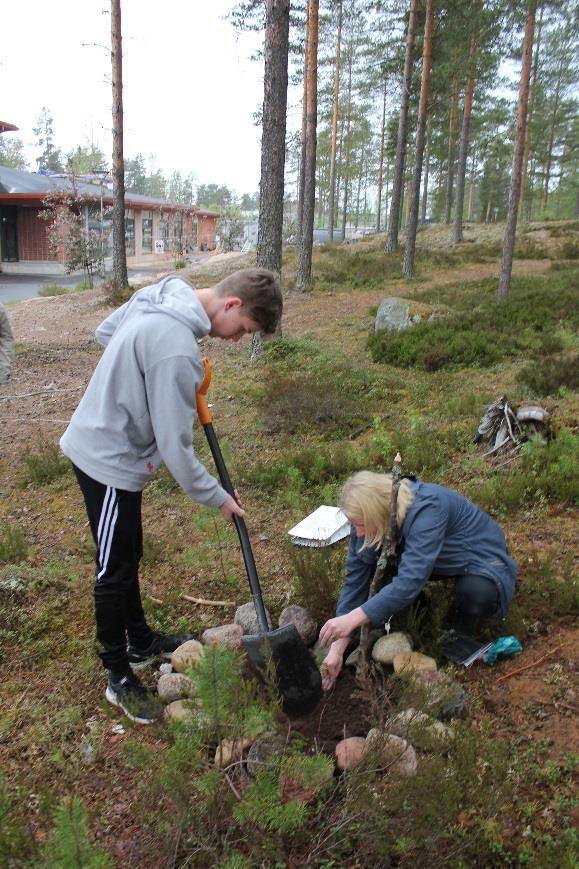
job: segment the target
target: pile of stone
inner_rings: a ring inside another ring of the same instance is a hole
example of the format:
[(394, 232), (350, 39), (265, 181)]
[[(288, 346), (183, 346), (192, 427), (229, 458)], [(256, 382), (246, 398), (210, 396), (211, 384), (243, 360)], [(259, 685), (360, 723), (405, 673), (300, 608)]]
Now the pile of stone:
[[(372, 647), (372, 659), (381, 667), (391, 667), (393, 672), (408, 677), (409, 689), (405, 695), (416, 704), (399, 711), (384, 722), (380, 728), (373, 728), (364, 736), (351, 736), (340, 741), (335, 748), (334, 766), (340, 772), (352, 769), (364, 761), (383, 771), (406, 777), (417, 774), (419, 752), (444, 753), (450, 749), (454, 736), (452, 727), (442, 722), (466, 715), (466, 698), (464, 690), (438, 669), (435, 659), (414, 651), (408, 637), (401, 633), (377, 636)], [(237, 608), (233, 623), (206, 629), (200, 641), (190, 640), (174, 651), (170, 663), (162, 664), (158, 687), (159, 698), (164, 703), (166, 720), (198, 720), (201, 713), (196, 701), (194, 683), (185, 673), (201, 659), (207, 647), (222, 646), (231, 649), (241, 649), (241, 636), (258, 633), (257, 616), (252, 602)], [(252, 739), (242, 735), (235, 738), (223, 739), (217, 746), (213, 760), (216, 767), (226, 768), (243, 760), (246, 773), (252, 778), (266, 764), (283, 757), (287, 746), (285, 736), (278, 734), (271, 734)], [(279, 626), (293, 623), (307, 646), (311, 646), (317, 636), (317, 625), (305, 608), (294, 605), (284, 608), (279, 619)], [(318, 782), (310, 794), (289, 778), (283, 784), (282, 791), (288, 799), (311, 799), (322, 785)], [(266, 612), (269, 628), (272, 624), (270, 614)], [(355, 664), (355, 653), (349, 663)]]
[[(157, 688), (160, 700), (165, 706), (165, 717), (167, 721), (180, 720), (191, 720), (198, 716), (199, 710), (195, 698), (195, 686), (185, 672), (195, 666), (203, 655), (206, 647), (219, 646), (234, 650), (242, 647), (241, 638), (245, 635), (256, 635), (259, 631), (256, 610), (252, 601), (237, 608), (233, 622), (206, 629), (201, 637), (201, 641), (189, 640), (182, 645), (172, 654), (170, 663), (162, 664)], [(283, 609), (279, 618), (279, 627), (289, 623), (293, 624), (306, 645), (311, 646), (317, 637), (317, 624), (306, 609), (297, 605), (291, 605)], [(268, 626), (272, 627), (271, 615), (266, 611)]]

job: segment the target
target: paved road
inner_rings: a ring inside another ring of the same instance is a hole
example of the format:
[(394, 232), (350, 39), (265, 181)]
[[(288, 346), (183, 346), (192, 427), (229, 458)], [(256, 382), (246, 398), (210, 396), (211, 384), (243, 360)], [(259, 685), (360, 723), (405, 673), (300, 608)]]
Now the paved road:
[(49, 284), (57, 284), (67, 287), (73, 287), (81, 281), (83, 277), (76, 275), (16, 275), (0, 273), (0, 302), (4, 303), (18, 301), (36, 297), (42, 286)]
[[(19, 301), (36, 297), (43, 286), (50, 284), (57, 284), (68, 288), (72, 288), (82, 281), (82, 275), (58, 275), (53, 274), (43, 275), (21, 275), (7, 274), (0, 272), (0, 302), (5, 303)], [(164, 268), (167, 272), (171, 268), (165, 264), (155, 264), (127, 270), (130, 283), (141, 283), (161, 273)], [(98, 279), (95, 278), (95, 286), (98, 286)]]

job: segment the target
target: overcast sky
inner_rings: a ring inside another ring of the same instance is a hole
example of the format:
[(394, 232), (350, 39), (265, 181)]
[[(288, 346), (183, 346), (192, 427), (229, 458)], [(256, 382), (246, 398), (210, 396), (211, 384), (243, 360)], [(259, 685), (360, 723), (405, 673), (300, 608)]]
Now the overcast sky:
[[(259, 130), (253, 124), (252, 114), (263, 102), (263, 64), (248, 60), (262, 38), (257, 34), (237, 34), (223, 16), (234, 6), (234, 0), (164, 0), (155, 4), (141, 0), (122, 0), (125, 134), (125, 157), (133, 157), (139, 151), (167, 174), (174, 169), (194, 173), (197, 183), (223, 183), (240, 193), (258, 190), (260, 159)], [(105, 0), (53, 0), (48, 4), (39, 4), (37, 0), (2, 1), (0, 55), (0, 119), (20, 127), (16, 135), (24, 140), (32, 168), (35, 155), (33, 127), (44, 105), (53, 113), (55, 144), (67, 151), (92, 139), (110, 158), (111, 146), (111, 117), (110, 54), (104, 49), (110, 45), (110, 3)]]

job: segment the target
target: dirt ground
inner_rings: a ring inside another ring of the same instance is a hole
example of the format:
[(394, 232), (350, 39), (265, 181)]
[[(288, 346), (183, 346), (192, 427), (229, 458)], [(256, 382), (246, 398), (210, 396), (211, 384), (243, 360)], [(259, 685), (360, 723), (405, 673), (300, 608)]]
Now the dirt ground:
[[(58, 442), (101, 354), (93, 338), (95, 326), (111, 312), (100, 291), (86, 291), (82, 293), (23, 301), (10, 308), (10, 317), (19, 349), (11, 383), (0, 387), (0, 469), (18, 461), (24, 449), (31, 444)], [(452, 676), (468, 689), (476, 707), (479, 726), (487, 724), (496, 735), (540, 742), (548, 756), (556, 762), (577, 743), (577, 668), (578, 628), (564, 621), (540, 631), (526, 643), (523, 655), (491, 667), (477, 663), (470, 670), (452, 669)], [(105, 771), (87, 779), (82, 798), (90, 804), (107, 805), (98, 836), (123, 865), (159, 866), (159, 862), (148, 862), (147, 845), (129, 812), (133, 784), (121, 781), (112, 788), (106, 776), (120, 752), (127, 735), (110, 733)], [(378, 290), (286, 296), (283, 332), (289, 337), (309, 332), (347, 334), (369, 310), (387, 295), (410, 295), (407, 288), (397, 291)], [(298, 728), (315, 748), (331, 752), (341, 737), (367, 732), (366, 707), (351, 675), (344, 677), (330, 697)], [(34, 746), (24, 746), (16, 757), (9, 745), (0, 746), (7, 770), (15, 763), (35, 762)], [(496, 275), (496, 264), (475, 264), (461, 268), (461, 280), (471, 280)], [(207, 338), (204, 349), (216, 364), (231, 357), (232, 348)], [(550, 266), (547, 260), (516, 262), (515, 273), (540, 274)], [(37, 698), (51, 689), (30, 673), (22, 698), (32, 691)], [(98, 703), (102, 684), (93, 682), (84, 703)], [(44, 538), (40, 527), (35, 539), (45, 554), (56, 541)], [(152, 729), (146, 736), (150, 745), (164, 744), (163, 734)], [(436, 277), (436, 284), (457, 282), (455, 270)], [(47, 833), (41, 823), (31, 831), (41, 842)], [(24, 499), (12, 518), (23, 517), (27, 510)], [(11, 680), (15, 685), (25, 674), (12, 671)], [(27, 522), (41, 521), (41, 515), (26, 517)], [(429, 284), (421, 283), (418, 289), (424, 290)]]

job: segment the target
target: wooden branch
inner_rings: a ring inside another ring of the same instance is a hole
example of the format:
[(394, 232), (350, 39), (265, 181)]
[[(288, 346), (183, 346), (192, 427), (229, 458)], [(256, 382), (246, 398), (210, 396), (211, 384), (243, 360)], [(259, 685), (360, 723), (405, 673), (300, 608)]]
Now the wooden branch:
[(535, 661), (524, 666), (518, 668), (502, 676), (496, 680), (496, 685), (519, 673), (527, 670), (535, 666), (554, 654), (564, 646), (569, 643), (562, 643)]
[(213, 606), (221, 606), (225, 607), (230, 606), (236, 606), (236, 601), (231, 601), (209, 600), (195, 597), (182, 593), (180, 597), (190, 602), (198, 605)]

